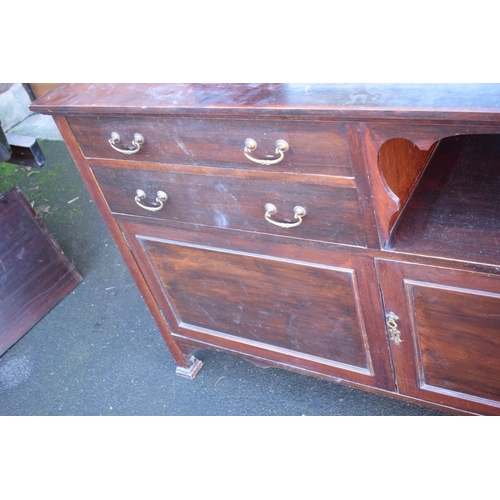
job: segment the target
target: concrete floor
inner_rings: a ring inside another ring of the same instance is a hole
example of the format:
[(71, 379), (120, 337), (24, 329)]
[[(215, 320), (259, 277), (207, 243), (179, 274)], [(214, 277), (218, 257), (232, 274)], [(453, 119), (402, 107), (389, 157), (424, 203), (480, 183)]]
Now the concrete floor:
[[(175, 376), (175, 365), (134, 283), (104, 225), (63, 142), (56, 140), (40, 140), (47, 161), (43, 169), (30, 169), (6, 163), (0, 165), (0, 193), (18, 185), (37, 211), (48, 229), (84, 278), (83, 282), (0, 358), (0, 415), (239, 415), (410, 416), (445, 416), (442, 412), (275, 368), (262, 369), (236, 357), (214, 352), (201, 352), (198, 356), (205, 364), (193, 381)], [(46, 121), (47, 132), (36, 128), (37, 138), (54, 138), (53, 122)], [(28, 126), (23, 132), (30, 133)]]

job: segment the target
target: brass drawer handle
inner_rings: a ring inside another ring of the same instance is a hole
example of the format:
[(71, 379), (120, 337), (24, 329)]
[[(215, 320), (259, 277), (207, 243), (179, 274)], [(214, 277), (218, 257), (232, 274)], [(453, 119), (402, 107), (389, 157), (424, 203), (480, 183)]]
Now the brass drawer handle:
[(299, 221), (295, 223), (284, 223), (275, 221), (271, 219), (271, 216), (276, 213), (277, 209), (273, 204), (267, 203), (264, 208), (265, 208), (265, 216), (266, 220), (272, 224), (276, 225), (283, 228), (291, 228), (299, 226), (302, 222), (302, 218), (306, 216), (307, 212), (303, 207), (299, 206), (294, 206), (294, 218)]
[(109, 144), (110, 144), (112, 148), (121, 153), (129, 155), (134, 154), (140, 151), (141, 146), (145, 141), (142, 135), (138, 133), (134, 134), (134, 140), (131, 142), (135, 149), (128, 150), (124, 150), (116, 147), (115, 145), (121, 141), (120, 135), (116, 132), (112, 132), (111, 137), (109, 140)]
[(284, 153), (289, 150), (289, 146), (287, 142), (281, 139), (276, 142), (276, 147), (275, 154), (280, 154), (279, 158), (272, 160), (263, 160), (254, 158), (249, 154), (257, 149), (257, 142), (250, 138), (245, 139), (245, 146), (243, 151), (246, 157), (252, 161), (264, 165), (270, 165), (275, 164), (281, 162), (284, 158)]
[(146, 196), (145, 192), (141, 189), (137, 189), (135, 199), (136, 204), (142, 208), (149, 211), (158, 211), (162, 209), (164, 205), (163, 202), (167, 201), (168, 197), (166, 193), (162, 191), (158, 191), (156, 201), (160, 205), (156, 206), (151, 206), (143, 205), (141, 202)]

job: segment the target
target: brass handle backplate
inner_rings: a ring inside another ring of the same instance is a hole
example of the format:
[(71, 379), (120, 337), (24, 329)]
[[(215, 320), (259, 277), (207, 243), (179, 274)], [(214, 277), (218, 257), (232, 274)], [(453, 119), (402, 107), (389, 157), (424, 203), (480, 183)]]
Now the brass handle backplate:
[(390, 312), (386, 314), (386, 323), (390, 337), (391, 341), (398, 345), (403, 342), (400, 336), (401, 332), (398, 329), (397, 321), (400, 318), (393, 313), (394, 312)]
[(158, 191), (156, 201), (158, 204), (158, 206), (154, 206), (142, 205), (141, 200), (145, 199), (146, 195), (144, 191), (140, 189), (137, 189), (135, 199), (136, 204), (142, 208), (149, 211), (158, 211), (162, 209), (164, 205), (168, 198), (167, 194), (162, 191)]
[(279, 155), (279, 157), (275, 159), (269, 160), (265, 160), (254, 158), (249, 154), (257, 149), (257, 142), (253, 139), (247, 138), (244, 144), (245, 146), (243, 151), (246, 157), (252, 161), (258, 163), (262, 165), (270, 165), (275, 164), (281, 162), (284, 158), (284, 153), (289, 150), (289, 146), (287, 142), (281, 139), (276, 142), (275, 154)]
[(278, 222), (271, 219), (271, 216), (277, 212), (277, 208), (271, 203), (267, 203), (264, 208), (265, 210), (265, 216), (266, 220), (272, 224), (276, 225), (283, 228), (291, 228), (299, 226), (302, 222), (302, 218), (306, 216), (307, 212), (303, 207), (299, 206), (294, 206), (294, 218), (299, 221), (295, 223), (288, 223)]
[(134, 154), (140, 151), (142, 145), (145, 141), (142, 135), (138, 133), (134, 133), (134, 140), (131, 142), (135, 149), (127, 150), (121, 149), (115, 146), (115, 144), (120, 143), (121, 139), (119, 134), (116, 132), (112, 132), (111, 137), (108, 141), (112, 148), (121, 153), (129, 155)]

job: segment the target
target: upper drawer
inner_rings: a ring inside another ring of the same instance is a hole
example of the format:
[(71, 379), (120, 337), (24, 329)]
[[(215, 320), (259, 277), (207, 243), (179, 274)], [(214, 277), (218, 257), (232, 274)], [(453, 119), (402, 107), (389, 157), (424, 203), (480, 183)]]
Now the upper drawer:
[[(245, 168), (276, 172), (288, 172), (353, 177), (344, 124), (340, 122), (319, 122), (276, 120), (243, 120), (179, 118), (171, 117), (107, 117), (69, 116), (68, 121), (86, 158), (97, 158), (190, 165)], [(258, 146), (249, 156), (258, 160), (273, 160), (281, 157), (276, 152), (276, 141), (286, 141), (289, 147), (281, 161), (270, 165), (262, 165), (246, 157), (244, 153), (245, 141), (252, 138)], [(121, 142), (114, 144), (118, 148), (126, 150), (134, 149), (132, 142), (136, 133), (140, 134), (145, 140), (136, 154), (125, 154), (114, 150), (109, 141), (113, 132), (119, 134)]]
[[(226, 176), (222, 169), (194, 168), (191, 172), (188, 166), (171, 172), (149, 164), (147, 168), (135, 168), (134, 164), (125, 162), (118, 168), (98, 166), (98, 160), (92, 169), (111, 211), (115, 214), (120, 214), (258, 233), (264, 233), (309, 240), (316, 240), (360, 246), (366, 246), (365, 234), (358, 201), (357, 190), (352, 179), (314, 176), (299, 176), (237, 170)], [(295, 217), (295, 207), (302, 207), (307, 212), (299, 225), (300, 219)], [(266, 204), (273, 204), (277, 211), (266, 214)], [(167, 200), (163, 202), (158, 192), (167, 194)], [(144, 193), (136, 199), (137, 190)]]

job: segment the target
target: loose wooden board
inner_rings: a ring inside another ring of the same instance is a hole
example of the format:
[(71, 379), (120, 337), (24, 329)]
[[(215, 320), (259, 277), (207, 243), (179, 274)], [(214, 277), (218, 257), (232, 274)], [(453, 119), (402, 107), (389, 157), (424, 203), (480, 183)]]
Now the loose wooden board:
[(15, 343), (59, 302), (81, 282), (82, 278), (33, 210), (19, 188), (15, 187), (0, 197), (0, 355)]

